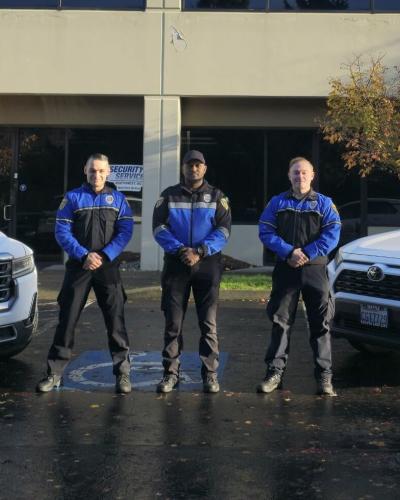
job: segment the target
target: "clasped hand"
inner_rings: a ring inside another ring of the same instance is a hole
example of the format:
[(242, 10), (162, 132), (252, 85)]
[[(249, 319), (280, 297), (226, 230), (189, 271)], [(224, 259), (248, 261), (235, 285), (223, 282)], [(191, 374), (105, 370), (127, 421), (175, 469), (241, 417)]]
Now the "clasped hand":
[(96, 252), (90, 252), (87, 256), (83, 264), (83, 269), (88, 270), (95, 270), (99, 268), (103, 263), (103, 257), (99, 254)]
[(287, 260), (287, 262), (291, 267), (295, 268), (300, 267), (307, 263), (309, 259), (305, 253), (303, 252), (301, 248), (297, 248), (295, 249), (294, 249), (291, 255)]
[(188, 247), (184, 247), (179, 253), (179, 257), (182, 262), (187, 265), (191, 267), (198, 263), (200, 259), (200, 257), (196, 251), (195, 250), (195, 249)]

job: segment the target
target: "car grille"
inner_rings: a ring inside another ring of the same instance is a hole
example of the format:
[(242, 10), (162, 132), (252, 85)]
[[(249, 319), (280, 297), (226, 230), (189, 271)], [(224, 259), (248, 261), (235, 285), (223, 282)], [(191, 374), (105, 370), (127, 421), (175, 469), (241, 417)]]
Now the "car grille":
[(353, 294), (383, 298), (395, 300), (400, 300), (400, 276), (385, 275), (384, 279), (379, 282), (374, 282), (368, 279), (366, 271), (343, 270), (340, 274), (335, 282), (334, 289), (335, 293), (340, 292), (352, 293)]
[(1, 261), (0, 264), (0, 303), (8, 301), (12, 294), (12, 265), (11, 261)]

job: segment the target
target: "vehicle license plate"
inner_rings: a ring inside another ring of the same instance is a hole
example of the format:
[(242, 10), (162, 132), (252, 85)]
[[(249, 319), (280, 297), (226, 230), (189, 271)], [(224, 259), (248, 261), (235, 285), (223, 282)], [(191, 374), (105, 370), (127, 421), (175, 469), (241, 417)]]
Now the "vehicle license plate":
[(365, 325), (378, 327), (383, 328), (388, 328), (388, 312), (387, 308), (382, 306), (370, 304), (361, 304), (360, 311), (360, 320), (361, 324)]

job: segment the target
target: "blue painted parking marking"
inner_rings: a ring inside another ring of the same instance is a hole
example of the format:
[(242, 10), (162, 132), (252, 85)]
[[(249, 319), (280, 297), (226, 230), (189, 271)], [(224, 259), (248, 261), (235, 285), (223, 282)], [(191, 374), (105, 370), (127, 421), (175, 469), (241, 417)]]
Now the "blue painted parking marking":
[[(112, 362), (108, 351), (88, 351), (83, 353), (69, 364), (63, 376), (63, 389), (107, 392), (115, 388), (115, 378), (112, 372)], [(163, 374), (162, 358), (160, 352), (132, 352), (130, 356), (131, 362), (131, 379), (134, 390), (149, 391), (154, 391)], [(181, 355), (181, 366), (179, 391), (189, 391), (201, 389), (202, 387), (200, 358), (197, 352), (186, 352)], [(228, 358), (228, 353), (222, 352), (220, 356), (220, 362), (218, 370), (218, 376), (221, 383), (224, 369)]]

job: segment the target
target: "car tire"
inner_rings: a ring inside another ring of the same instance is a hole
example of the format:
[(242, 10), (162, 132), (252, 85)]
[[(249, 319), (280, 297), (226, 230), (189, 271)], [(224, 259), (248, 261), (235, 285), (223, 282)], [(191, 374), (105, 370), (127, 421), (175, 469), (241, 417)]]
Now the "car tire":
[(391, 349), (376, 345), (368, 344), (357, 341), (352, 340), (348, 340), (352, 347), (364, 354), (373, 355), (375, 356), (392, 354), (393, 352)]

